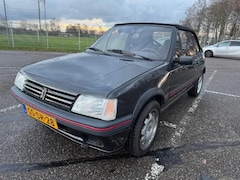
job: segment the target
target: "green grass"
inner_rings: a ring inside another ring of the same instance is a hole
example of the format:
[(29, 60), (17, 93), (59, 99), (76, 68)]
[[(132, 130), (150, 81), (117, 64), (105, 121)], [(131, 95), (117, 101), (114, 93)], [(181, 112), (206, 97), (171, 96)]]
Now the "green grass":
[[(38, 39), (37, 35), (28, 35), (22, 34), (20, 35), (14, 35), (12, 41), (12, 37), (9, 37), (9, 43), (6, 35), (0, 35), (0, 49), (5, 50), (27, 50), (48, 51), (69, 52), (81, 52), (83, 51), (94, 42), (97, 40), (97, 37), (80, 37), (80, 50), (79, 47), (79, 38), (77, 37), (73, 37), (53, 36), (48, 36), (48, 42), (49, 46), (47, 49), (47, 44), (46, 37), (44, 34), (38, 43)], [(14, 43), (14, 48), (13, 45), (13, 41)]]

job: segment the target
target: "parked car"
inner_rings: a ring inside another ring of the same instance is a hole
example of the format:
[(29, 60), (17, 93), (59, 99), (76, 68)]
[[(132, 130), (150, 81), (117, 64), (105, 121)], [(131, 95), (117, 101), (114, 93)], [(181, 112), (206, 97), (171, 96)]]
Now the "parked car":
[(205, 57), (219, 57), (236, 58), (240, 58), (240, 40), (226, 40), (221, 42), (220, 42), (216, 44), (209, 46), (203, 47), (203, 49)]
[[(156, 135), (162, 112), (186, 92), (193, 97), (198, 96), (202, 89), (205, 70), (205, 62), (202, 50), (199, 44), (197, 36), (193, 30), (183, 26), (170, 24), (150, 23), (126, 23), (115, 25), (83, 53), (78, 53), (39, 62), (22, 68), (17, 74), (12, 91), (14, 96), (23, 103), (24, 112), (53, 130), (74, 141), (105, 152), (111, 152), (126, 147), (133, 156), (142, 156), (149, 151)], [(161, 37), (169, 42), (161, 44), (157, 41)]]

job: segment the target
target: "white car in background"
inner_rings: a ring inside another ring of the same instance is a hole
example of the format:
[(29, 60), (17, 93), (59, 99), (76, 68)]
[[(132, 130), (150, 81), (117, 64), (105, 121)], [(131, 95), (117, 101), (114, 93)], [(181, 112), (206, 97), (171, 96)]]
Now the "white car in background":
[(207, 46), (202, 48), (204, 53), (205, 57), (221, 57), (236, 58), (240, 58), (240, 40), (225, 40), (210, 46)]

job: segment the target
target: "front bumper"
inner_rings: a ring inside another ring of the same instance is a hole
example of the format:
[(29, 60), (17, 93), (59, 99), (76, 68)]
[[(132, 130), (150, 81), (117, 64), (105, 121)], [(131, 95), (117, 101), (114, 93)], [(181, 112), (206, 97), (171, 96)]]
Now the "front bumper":
[(14, 97), (24, 104), (35, 109), (40, 112), (52, 117), (56, 119), (58, 126), (57, 130), (47, 125), (51, 129), (74, 141), (86, 146), (106, 152), (111, 152), (117, 150), (121, 148), (125, 145), (129, 135), (131, 128), (132, 119), (131, 121), (131, 115), (125, 116), (112, 121), (104, 121), (79, 115), (74, 113), (65, 111), (44, 103), (29, 96), (25, 94), (15, 86), (11, 88)]

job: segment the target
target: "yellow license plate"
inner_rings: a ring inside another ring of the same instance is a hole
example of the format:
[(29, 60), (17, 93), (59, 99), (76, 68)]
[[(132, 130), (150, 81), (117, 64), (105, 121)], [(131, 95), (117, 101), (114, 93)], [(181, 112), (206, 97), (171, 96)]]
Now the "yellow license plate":
[(40, 121), (41, 122), (50, 126), (54, 128), (54, 129), (58, 129), (58, 125), (56, 119), (43, 113), (38, 111), (38, 110), (32, 108), (26, 105), (27, 114), (33, 118)]

